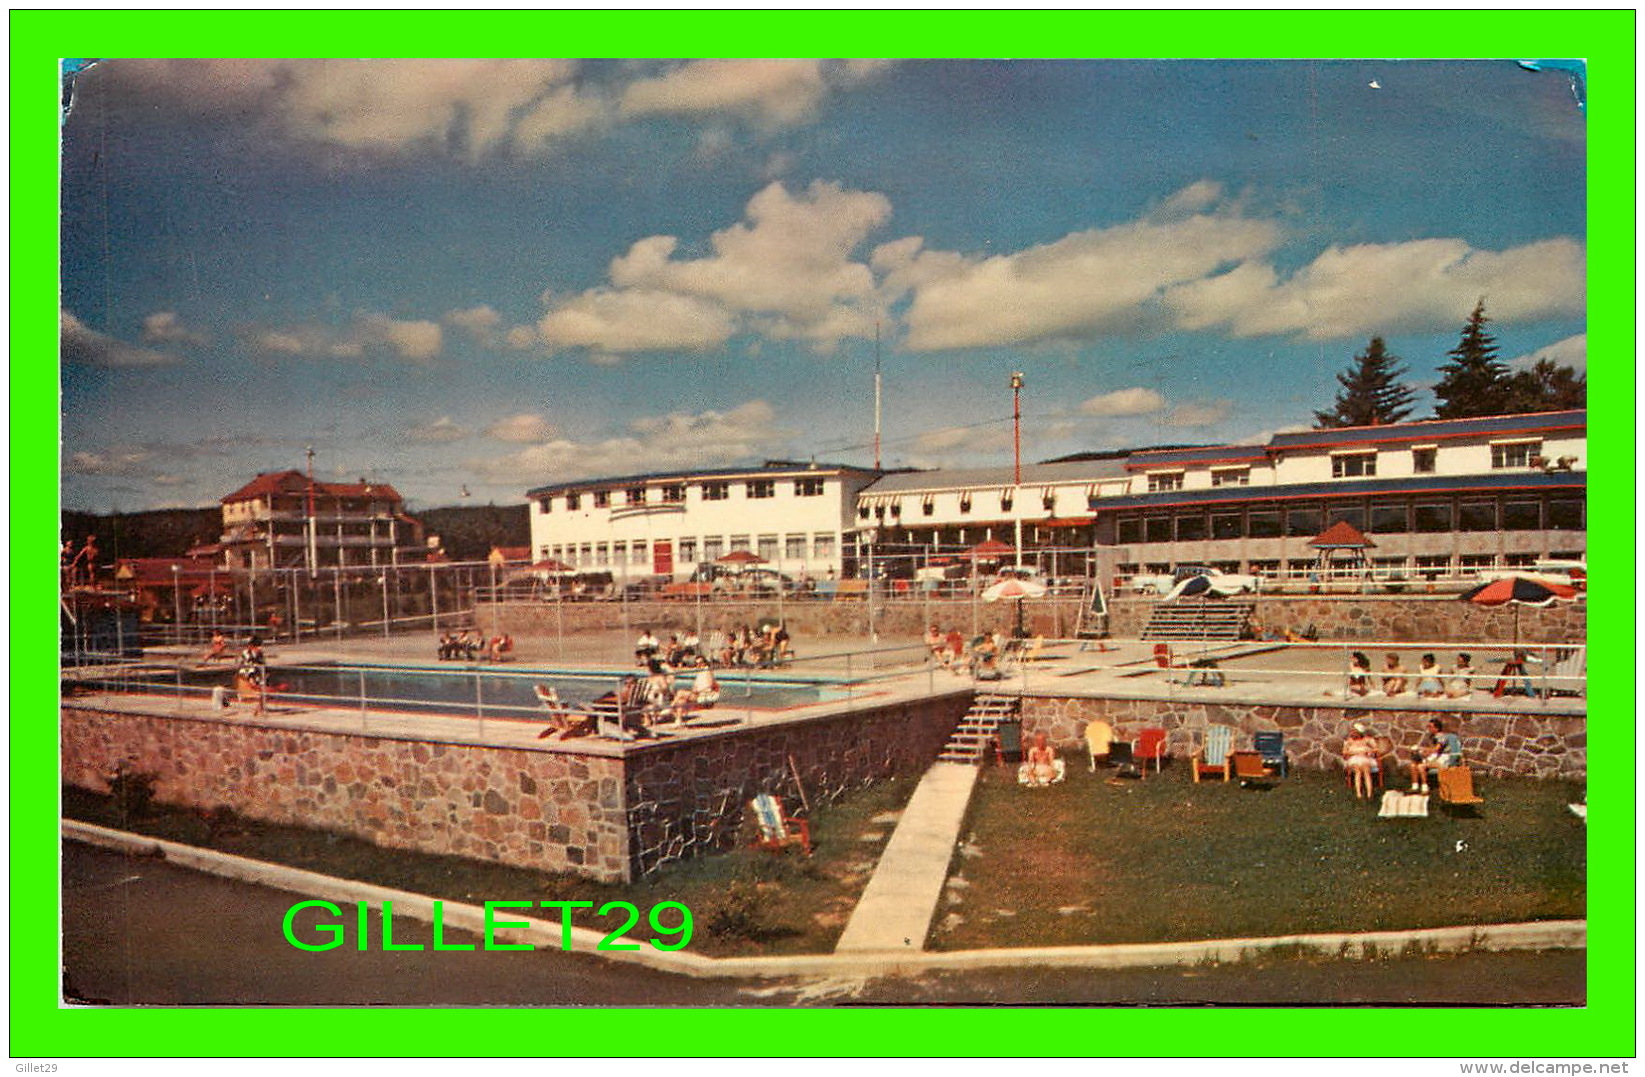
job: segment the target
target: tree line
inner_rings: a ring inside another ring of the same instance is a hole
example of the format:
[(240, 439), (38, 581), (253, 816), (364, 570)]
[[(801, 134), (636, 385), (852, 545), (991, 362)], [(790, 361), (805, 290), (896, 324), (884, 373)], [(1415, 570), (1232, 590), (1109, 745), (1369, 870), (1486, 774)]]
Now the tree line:
[[(1442, 376), (1433, 390), (1436, 401), (1433, 418), (1448, 419), (1585, 408), (1586, 376), (1543, 358), (1527, 370), (1512, 371), (1499, 359), (1496, 341), (1485, 327), (1488, 320), (1482, 299), (1468, 318), (1458, 344), (1447, 353), (1448, 361), (1437, 368)], [(1413, 409), (1414, 390), (1403, 381), (1408, 371), (1399, 357), (1389, 354), (1382, 336), (1373, 336), (1365, 350), (1354, 357), (1349, 367), (1335, 377), (1341, 387), (1331, 408), (1315, 412), (1316, 429), (1389, 424), (1405, 421)]]

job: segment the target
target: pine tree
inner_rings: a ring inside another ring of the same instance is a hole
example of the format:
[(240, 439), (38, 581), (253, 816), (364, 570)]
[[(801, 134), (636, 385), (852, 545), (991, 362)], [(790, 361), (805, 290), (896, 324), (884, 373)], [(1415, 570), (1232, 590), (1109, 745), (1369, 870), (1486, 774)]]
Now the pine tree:
[(1407, 373), (1398, 357), (1388, 354), (1382, 337), (1372, 337), (1366, 351), (1354, 357), (1352, 366), (1335, 376), (1342, 387), (1331, 410), (1315, 412), (1317, 429), (1387, 424), (1401, 422), (1411, 411), (1413, 392), (1399, 380)]
[(1434, 416), (1443, 419), (1499, 415), (1512, 412), (1513, 387), (1507, 367), (1498, 359), (1495, 339), (1485, 330), (1484, 302), (1482, 298), (1469, 317), (1458, 345), (1447, 353), (1451, 360), (1439, 368), (1443, 376), (1433, 390), (1437, 400)]

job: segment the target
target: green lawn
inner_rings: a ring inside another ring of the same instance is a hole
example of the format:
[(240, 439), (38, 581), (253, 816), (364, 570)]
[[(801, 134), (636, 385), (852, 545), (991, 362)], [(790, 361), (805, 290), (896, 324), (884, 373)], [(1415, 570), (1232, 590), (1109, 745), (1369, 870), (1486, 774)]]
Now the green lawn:
[[(674, 900), (693, 910), (694, 930), (690, 950), (716, 956), (831, 952), (916, 781), (906, 778), (883, 781), (813, 812), (810, 820), (815, 856), (775, 855), (750, 848), (746, 842), (731, 852), (668, 866), (652, 877), (627, 887), (457, 857), (429, 855), (379, 847), (357, 838), (322, 831), (264, 823), (223, 814), (209, 821), (198, 812), (156, 804), (136, 818), (120, 811), (112, 798), (65, 786), (62, 811), (70, 818), (350, 879), (476, 904), (489, 900), (545, 900), (630, 901), (640, 910), (639, 938), (649, 937), (644, 917), (655, 903)], [(582, 909), (573, 921), (582, 926), (612, 931), (622, 917), (595, 918)], [(664, 912), (664, 926), (678, 925), (676, 913)], [(556, 919), (558, 910), (541, 910), (542, 919)]]
[(1565, 808), (1581, 791), (1570, 783), (1523, 779), (1475, 780), (1485, 801), (1477, 817), (1452, 818), (1437, 807), (1427, 819), (1378, 819), (1375, 804), (1355, 799), (1340, 776), (1302, 772), (1265, 790), (1218, 782), (1191, 783), (1185, 764), (1139, 781), (1121, 781), (1070, 756), (1068, 781), (1046, 788), (1022, 788), (1005, 768), (986, 766), (975, 792), (930, 944), (945, 951), (980, 947), (1172, 941), (1312, 932), (1360, 931), (1583, 917), (1585, 906), (1585, 826)]

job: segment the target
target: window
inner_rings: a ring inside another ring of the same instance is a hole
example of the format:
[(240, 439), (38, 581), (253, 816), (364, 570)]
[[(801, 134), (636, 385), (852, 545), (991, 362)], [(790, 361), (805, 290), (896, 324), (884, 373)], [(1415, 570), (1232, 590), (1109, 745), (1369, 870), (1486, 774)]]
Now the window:
[(871, 508), (865, 503), (858, 505), (858, 518), (864, 520), (868, 519), (871, 513)]
[(552, 511), (553, 497), (543, 497), (538, 499), (538, 508), (540, 513), (547, 514)]
[(1014, 505), (1014, 496), (1010, 493), (1002, 493), (1000, 497), (1000, 510), (1003, 512), (1012, 512)]
[(557, 548), (554, 548), (547, 544), (544, 544), (539, 547), (539, 559), (546, 560), (559, 556)]
[(583, 543), (580, 547), (580, 563), (585, 565), (590, 563), (592, 555), (592, 546), (588, 543)]
[(646, 489), (643, 487), (631, 487), (626, 490), (626, 503), (629, 505), (642, 505), (646, 503)]
[[(611, 548), (607, 543), (599, 543), (596, 548), (596, 564), (603, 566), (610, 564)], [(626, 547), (624, 543), (616, 543), (616, 549), (618, 560), (622, 559)]]
[(1242, 486), (1249, 485), (1250, 470), (1247, 466), (1238, 468), (1212, 468), (1211, 473), (1211, 485), (1215, 487), (1237, 485)]
[(1328, 511), (1328, 517), (1330, 521), (1341, 521), (1363, 532), (1365, 528), (1365, 511), (1363, 505), (1356, 504), (1339, 506), (1331, 506)]
[(1176, 540), (1181, 541), (1194, 541), (1203, 540), (1206, 536), (1206, 516), (1202, 513), (1185, 515), (1176, 516)]
[(934, 516), (935, 502), (933, 498), (925, 498), (922, 503), (922, 514), (927, 517)]
[(968, 514), (971, 510), (971, 500), (969, 494), (961, 495), (959, 503), (959, 512), (962, 514)]
[(566, 509), (569, 511), (575, 511), (580, 509), (581, 498), (579, 494), (573, 493), (568, 493), (566, 497)]
[(730, 551), (735, 552), (740, 550), (747, 551), (750, 545), (749, 535), (734, 535), (730, 536)]
[(1210, 516), (1211, 535), (1213, 539), (1237, 539), (1243, 537), (1242, 516), (1238, 513), (1218, 513)]
[(1491, 465), (1493, 469), (1525, 468), (1531, 466), (1531, 457), (1541, 456), (1541, 440), (1524, 440), (1520, 441), (1491, 443)]
[(1548, 501), (1548, 513), (1547, 528), (1551, 530), (1584, 530), (1585, 503), (1581, 500), (1567, 499), (1556, 499)]
[(1043, 495), (1041, 499), (1042, 509), (1047, 512), (1055, 514), (1056, 505), (1056, 496), (1053, 492), (1052, 494)]
[(1457, 517), (1457, 530), (1462, 531), (1479, 532), (1496, 530), (1497, 525), (1496, 514), (1496, 506), (1494, 501), (1463, 501), (1459, 507)]
[(1275, 576), (1279, 571), (1280, 562), (1276, 560), (1251, 560), (1248, 569), (1249, 573), (1254, 575)]
[(892, 517), (900, 517), (902, 510), (902, 505), (900, 500), (891, 502), (890, 510)]
[(1376, 475), (1376, 452), (1344, 454), (1332, 454), (1332, 478), (1367, 477)]
[(646, 565), (648, 562), (647, 547), (647, 542), (643, 541), (636, 541), (632, 544), (631, 555), (631, 564), (636, 565)]
[(723, 482), (705, 482), (702, 486), (703, 501), (716, 501), (728, 499), (729, 483)]
[(824, 559), (835, 557), (836, 549), (836, 534), (830, 533), (814, 533), (813, 538), (813, 554), (815, 558)]
[(669, 484), (661, 487), (661, 500), (665, 503), (679, 503), (685, 501), (685, 486), (681, 484)]
[(1515, 531), (1538, 530), (1541, 526), (1541, 504), (1536, 501), (1509, 501), (1503, 504), (1501, 526), (1504, 531)]
[(1448, 575), (1450, 571), (1450, 559), (1448, 555), (1422, 555), (1415, 558), (1417, 572), (1430, 579), (1443, 575)]
[(1514, 553), (1504, 555), (1504, 568), (1530, 568), (1538, 558), (1532, 553)]
[(1248, 514), (1248, 536), (1252, 538), (1276, 538), (1281, 534), (1281, 526), (1280, 513), (1276, 511), (1253, 511)]
[(1387, 578), (1395, 574), (1403, 574), (1408, 560), (1404, 557), (1379, 557), (1372, 560), (1373, 567), (1378, 578)]
[(820, 478), (802, 478), (795, 481), (794, 487), (795, 497), (809, 497), (822, 496), (824, 492), (824, 480)]
[(1430, 474), (1436, 472), (1437, 460), (1437, 447), (1426, 446), (1412, 448), (1412, 466), (1414, 474)]
[(1181, 470), (1173, 472), (1162, 472), (1148, 473), (1148, 492), (1158, 492), (1180, 490), (1183, 486), (1184, 474)]
[(767, 534), (758, 536), (757, 545), (757, 555), (768, 561), (776, 560), (778, 552), (778, 536), (774, 534)]
[(1372, 504), (1370, 518), (1370, 529), (1371, 533), (1388, 534), (1406, 533), (1410, 530), (1408, 506), (1404, 502), (1393, 504)]
[(680, 538), (678, 542), (678, 559), (685, 564), (694, 564), (697, 559), (697, 538)]
[(595, 490), (593, 493), (593, 505), (597, 508), (604, 508), (609, 507), (610, 501), (610, 490)]
[(1472, 555), (1461, 555), (1458, 559), (1458, 569), (1464, 572), (1476, 572), (1480, 570), (1491, 569), (1495, 567), (1495, 555), (1489, 554), (1474, 554)]
[(1137, 543), (1142, 541), (1142, 522), (1140, 518), (1130, 517), (1120, 519), (1117, 524), (1117, 544), (1123, 544)]
[(1323, 529), (1323, 513), (1321, 508), (1293, 508), (1286, 511), (1286, 535), (1296, 537), (1312, 537), (1318, 535)]
[(784, 555), (786, 559), (803, 561), (806, 557), (806, 536), (802, 534), (790, 534), (785, 537), (785, 544)]
[(774, 497), (775, 485), (774, 480), (754, 480), (746, 483), (746, 497), (753, 499), (766, 499)]
[(1449, 503), (1418, 503), (1412, 507), (1413, 529), (1420, 533), (1435, 533), (1453, 530), (1451, 506)]
[(724, 554), (724, 539), (719, 537), (710, 537), (703, 540), (703, 560), (710, 562), (718, 560)]
[(1169, 542), (1172, 537), (1172, 518), (1168, 516), (1146, 517), (1145, 524), (1145, 534), (1147, 542)]
[(874, 505), (873, 513), (875, 520), (884, 520), (886, 513), (886, 506), (883, 504)]

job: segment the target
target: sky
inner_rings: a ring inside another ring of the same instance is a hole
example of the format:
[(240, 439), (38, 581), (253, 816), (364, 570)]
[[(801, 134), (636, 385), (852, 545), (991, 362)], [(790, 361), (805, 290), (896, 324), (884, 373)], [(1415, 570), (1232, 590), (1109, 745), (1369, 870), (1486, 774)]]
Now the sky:
[(1438, 367), (1481, 298), (1504, 359), (1523, 367), (1542, 357), (1586, 369), (1585, 115), (1571, 73), (1504, 62), (935, 61), (576, 61), (572, 60), (99, 61), (71, 77), (62, 129), (62, 494), (65, 508), (101, 512), (212, 504), (259, 472), (302, 467), (312, 445), (317, 478), (391, 482), (414, 507), (521, 502), (527, 489), (552, 482), (784, 458), (873, 465), (875, 355), (883, 372), (882, 461), (886, 467), (988, 466), (1012, 461), (1011, 372), (1021, 370), (1024, 462), (1084, 451), (1251, 440), (1307, 426), (1337, 393), (1336, 377), (1376, 334), (1404, 361), (1426, 418)]

